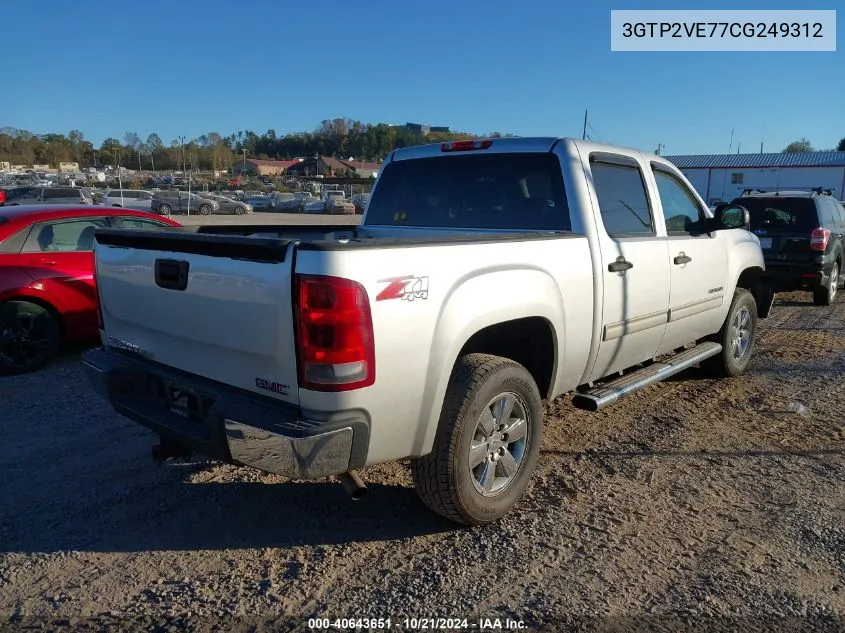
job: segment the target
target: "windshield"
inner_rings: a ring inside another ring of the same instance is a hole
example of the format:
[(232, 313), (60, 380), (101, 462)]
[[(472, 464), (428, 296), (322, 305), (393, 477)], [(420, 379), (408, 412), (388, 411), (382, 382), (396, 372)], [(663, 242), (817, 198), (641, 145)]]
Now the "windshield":
[(819, 226), (818, 216), (814, 199), (810, 198), (785, 198), (781, 199), (774, 197), (761, 198), (745, 197), (738, 199), (734, 202), (748, 209), (751, 221), (750, 226), (751, 230), (763, 234), (799, 234), (810, 233)]
[(555, 155), (548, 153), (509, 153), (505, 154), (478, 154), (438, 157), (391, 162), (385, 167), (368, 203), (367, 225), (401, 225), (430, 228), (458, 228), (566, 231), (572, 230), (559, 161)]

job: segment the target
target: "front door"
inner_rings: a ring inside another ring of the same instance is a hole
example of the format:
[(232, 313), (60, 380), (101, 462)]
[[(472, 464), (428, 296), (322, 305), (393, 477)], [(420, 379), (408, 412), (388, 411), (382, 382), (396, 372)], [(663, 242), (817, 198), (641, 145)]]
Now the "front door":
[(658, 164), (651, 164), (657, 191), (657, 205), (663, 215), (667, 237), (670, 278), (669, 320), (659, 353), (666, 353), (720, 329), (723, 319), (723, 304), (731, 299), (726, 295), (727, 273), (727, 251), (722, 232), (704, 233), (705, 210), (692, 192), (675, 174)]
[(654, 357), (664, 335), (668, 316), (670, 281), (665, 238), (658, 236), (641, 166), (634, 158), (601, 153), (590, 157), (591, 178), (602, 224), (599, 228), (603, 281), (603, 303), (601, 341), (596, 361), (592, 369), (589, 380), (596, 380), (613, 372), (625, 369)]

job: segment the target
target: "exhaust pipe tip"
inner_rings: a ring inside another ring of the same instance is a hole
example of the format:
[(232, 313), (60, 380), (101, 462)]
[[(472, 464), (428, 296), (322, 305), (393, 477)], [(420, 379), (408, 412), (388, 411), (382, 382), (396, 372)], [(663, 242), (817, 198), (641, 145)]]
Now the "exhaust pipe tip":
[(360, 500), (365, 497), (368, 491), (366, 486), (357, 471), (348, 471), (338, 476), (339, 481), (350, 496), (353, 501)]

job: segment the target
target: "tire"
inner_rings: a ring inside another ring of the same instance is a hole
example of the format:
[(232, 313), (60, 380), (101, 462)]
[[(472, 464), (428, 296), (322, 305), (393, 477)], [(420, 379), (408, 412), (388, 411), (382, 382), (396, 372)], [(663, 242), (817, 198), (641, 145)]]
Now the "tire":
[(61, 340), (61, 333), (59, 324), (51, 312), (39, 305), (30, 302), (13, 300), (0, 304), (0, 370), (12, 374), (21, 374), (33, 371), (43, 366), (54, 358), (59, 351)]
[[(447, 389), (432, 452), (427, 455), (412, 460), (412, 476), (417, 493), (430, 510), (457, 523), (468, 525), (479, 525), (494, 522), (507, 514), (523, 495), (535, 468), (542, 440), (543, 408), (540, 393), (530, 373), (522, 366), (508, 359), (487, 354), (470, 354), (459, 358), (453, 369)], [(508, 424), (519, 429), (517, 439), (501, 434), (501, 427), (496, 427), (497, 417), (493, 412), (504, 401), (513, 402)], [(515, 470), (507, 474), (508, 463)], [(477, 465), (472, 469), (472, 462), (478, 460)], [(473, 460), (473, 446), (477, 447)]]
[(171, 214), (172, 210), (169, 204), (162, 204), (159, 208), (159, 213), (164, 216), (168, 216)]
[(701, 367), (707, 371), (721, 377), (734, 377), (743, 374), (746, 370), (755, 349), (757, 329), (757, 306), (753, 295), (747, 290), (743, 288), (736, 288), (725, 322), (718, 333), (708, 339), (720, 343), (723, 350), (717, 355), (707, 359), (701, 363)]
[(234, 208), (234, 214), (237, 215), (241, 215), (245, 214), (246, 211), (244, 207), (238, 206)]
[(210, 205), (204, 204), (203, 204), (199, 206), (198, 210), (201, 215), (207, 215), (211, 214), (212, 209)]
[(828, 286), (818, 288), (813, 291), (813, 304), (819, 306), (829, 306), (833, 303), (838, 293), (840, 278), (840, 264), (837, 260), (834, 264), (831, 270)]

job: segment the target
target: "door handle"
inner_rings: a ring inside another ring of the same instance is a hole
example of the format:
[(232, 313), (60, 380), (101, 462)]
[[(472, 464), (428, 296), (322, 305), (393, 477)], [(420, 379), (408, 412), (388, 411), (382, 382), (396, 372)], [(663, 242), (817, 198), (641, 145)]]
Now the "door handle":
[(609, 272), (625, 272), (633, 267), (633, 263), (626, 261), (624, 257), (620, 256), (612, 263), (608, 265)]
[(688, 256), (682, 252), (674, 258), (674, 264), (679, 265), (687, 264), (692, 261), (692, 258)]
[(37, 263), (41, 265), (51, 266), (55, 266), (56, 262), (52, 260), (43, 259), (39, 259), (38, 261), (37, 259)]

